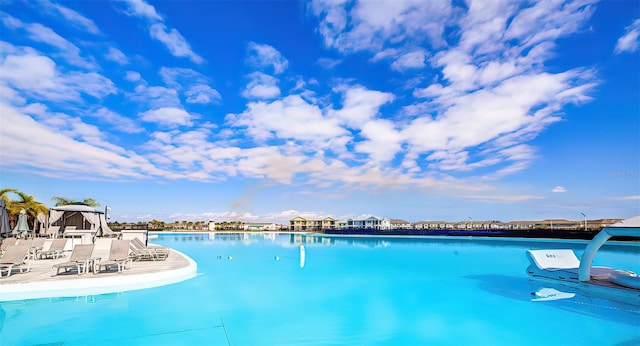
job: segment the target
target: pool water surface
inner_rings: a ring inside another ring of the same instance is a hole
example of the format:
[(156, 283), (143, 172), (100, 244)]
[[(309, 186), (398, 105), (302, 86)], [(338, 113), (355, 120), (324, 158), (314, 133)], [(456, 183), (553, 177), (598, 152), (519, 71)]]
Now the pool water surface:
[[(157, 288), (94, 296), (0, 302), (0, 345), (33, 345), (37, 344), (82, 345), (88, 344), (169, 345), (418, 345), (432, 344), (469, 345), (631, 345), (640, 343), (640, 307), (606, 301), (580, 295), (567, 299), (548, 301), (533, 301), (532, 292), (552, 285), (530, 280), (526, 273), (526, 250), (544, 248), (572, 248), (580, 255), (586, 242), (522, 241), (496, 239), (320, 236), (295, 234), (212, 233), (208, 234), (160, 234), (154, 243), (169, 246), (189, 256), (198, 263), (198, 276), (187, 281)], [(599, 252), (594, 263), (640, 272), (640, 245), (608, 245)], [(304, 243), (305, 263), (300, 262), (300, 247)]]

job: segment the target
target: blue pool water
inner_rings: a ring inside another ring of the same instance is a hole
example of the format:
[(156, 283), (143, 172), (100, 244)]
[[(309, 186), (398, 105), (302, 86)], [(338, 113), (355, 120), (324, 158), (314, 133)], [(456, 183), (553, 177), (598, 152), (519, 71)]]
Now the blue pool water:
[[(198, 263), (199, 276), (181, 283), (151, 289), (85, 297), (0, 302), (0, 345), (87, 345), (419, 345), (443, 344), (456, 345), (634, 345), (640, 343), (640, 308), (578, 295), (571, 299), (542, 302), (532, 301), (531, 292), (550, 285), (530, 280), (524, 271), (528, 264), (524, 251), (537, 248), (573, 248), (580, 254), (586, 244), (581, 242), (518, 241), (489, 239), (332, 237), (283, 234), (161, 234), (153, 243), (170, 246), (188, 255)], [(594, 262), (640, 272), (640, 247), (615, 245), (603, 248)], [(300, 268), (299, 245), (304, 243), (306, 256), (304, 266)]]

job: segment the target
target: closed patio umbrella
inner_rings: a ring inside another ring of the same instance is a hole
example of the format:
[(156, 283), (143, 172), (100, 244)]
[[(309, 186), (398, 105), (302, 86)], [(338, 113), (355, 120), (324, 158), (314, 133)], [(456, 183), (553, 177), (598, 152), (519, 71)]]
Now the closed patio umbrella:
[(18, 215), (18, 220), (13, 230), (13, 233), (15, 233), (20, 237), (25, 237), (26, 239), (26, 236), (29, 231), (27, 220), (26, 212), (23, 208)]
[(41, 213), (39, 213), (34, 221), (34, 234), (37, 233), (41, 235), (45, 232), (47, 219), (45, 214)]
[(6, 204), (4, 200), (0, 199), (0, 236), (2, 236), (7, 237), (11, 231), (9, 222), (9, 218), (8, 213), (6, 209)]

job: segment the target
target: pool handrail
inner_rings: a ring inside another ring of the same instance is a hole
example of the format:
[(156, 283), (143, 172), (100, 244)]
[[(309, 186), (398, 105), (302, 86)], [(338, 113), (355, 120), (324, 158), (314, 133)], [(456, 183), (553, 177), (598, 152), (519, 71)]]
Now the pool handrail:
[(632, 218), (627, 219), (604, 228), (599, 232), (587, 246), (580, 260), (579, 273), (579, 281), (584, 282), (588, 282), (591, 278), (591, 266), (597, 252), (604, 244), (609, 239), (614, 236), (623, 236), (640, 238), (640, 216), (636, 216)]

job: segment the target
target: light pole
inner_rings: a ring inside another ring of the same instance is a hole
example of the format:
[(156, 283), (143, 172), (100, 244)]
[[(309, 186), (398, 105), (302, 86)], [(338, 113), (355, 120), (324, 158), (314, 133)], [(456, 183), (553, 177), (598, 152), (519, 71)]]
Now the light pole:
[(583, 215), (584, 219), (584, 230), (587, 231), (587, 218), (585, 214), (584, 213), (580, 213)]

